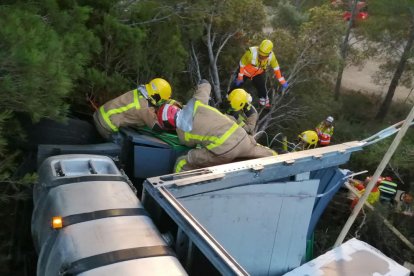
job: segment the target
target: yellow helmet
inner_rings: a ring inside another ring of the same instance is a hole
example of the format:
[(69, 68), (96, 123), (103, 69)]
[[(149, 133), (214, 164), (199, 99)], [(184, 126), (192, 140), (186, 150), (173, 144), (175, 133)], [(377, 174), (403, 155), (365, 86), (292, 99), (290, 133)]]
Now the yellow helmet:
[(228, 96), (228, 101), (229, 101), (232, 108), (236, 111), (243, 109), (249, 100), (249, 95), (244, 89), (238, 88), (233, 90), (232, 90)]
[(263, 40), (259, 46), (259, 54), (263, 56), (269, 56), (272, 51), (273, 47), (273, 43), (269, 40)]
[(318, 136), (316, 132), (312, 130), (308, 130), (303, 132), (298, 136), (300, 140), (304, 142), (306, 147), (308, 148), (313, 147), (311, 146), (316, 147), (316, 146), (318, 142)]
[(172, 89), (169, 83), (165, 80), (161, 78), (155, 78), (145, 85), (147, 91), (150, 98), (156, 102), (154, 103), (158, 103), (162, 100), (166, 100), (170, 99), (172, 93)]

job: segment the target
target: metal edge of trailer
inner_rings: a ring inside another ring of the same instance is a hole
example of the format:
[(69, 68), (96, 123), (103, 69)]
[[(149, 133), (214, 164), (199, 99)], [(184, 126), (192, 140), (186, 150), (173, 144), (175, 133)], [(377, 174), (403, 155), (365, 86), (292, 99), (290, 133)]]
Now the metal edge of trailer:
[[(303, 151), (256, 159), (237, 162), (186, 172), (149, 178), (146, 181), (153, 185), (153, 187), (168, 187), (169, 191), (177, 197), (182, 197), (193, 194), (202, 193), (219, 189), (231, 187), (236, 185), (247, 184), (263, 183), (289, 177), (303, 173), (320, 169), (337, 166), (346, 163), (349, 159), (352, 152), (361, 151), (364, 143), (358, 142), (350, 142), (348, 143)], [(210, 182), (209, 185), (195, 185), (203, 182)], [(223, 187), (223, 182), (215, 181), (226, 178), (226, 182)], [(181, 189), (184, 185), (186, 189)]]
[[(161, 187), (158, 189), (154, 189), (152, 185), (146, 180), (144, 183), (143, 196), (146, 190), (152, 197), (163, 209), (182, 229), (190, 239), (210, 261), (218, 271), (224, 275), (249, 275), (237, 262), (207, 231), (175, 198), (165, 187)], [(142, 197), (142, 202), (145, 207), (145, 196)]]

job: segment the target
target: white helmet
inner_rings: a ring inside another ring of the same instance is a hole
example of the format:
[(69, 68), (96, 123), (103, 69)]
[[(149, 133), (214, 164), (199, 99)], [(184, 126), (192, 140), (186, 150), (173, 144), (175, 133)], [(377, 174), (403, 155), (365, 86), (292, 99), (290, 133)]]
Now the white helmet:
[(332, 123), (333, 123), (334, 119), (332, 116), (328, 116), (326, 119), (327, 122)]

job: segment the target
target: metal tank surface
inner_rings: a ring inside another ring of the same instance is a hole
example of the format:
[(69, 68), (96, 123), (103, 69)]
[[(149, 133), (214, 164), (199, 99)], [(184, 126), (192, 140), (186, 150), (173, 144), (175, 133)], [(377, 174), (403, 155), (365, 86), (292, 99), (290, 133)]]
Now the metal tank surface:
[[(119, 171), (111, 159), (105, 156), (76, 154), (50, 157), (43, 162), (38, 171), (39, 179), (33, 190), (34, 209), (32, 217), (32, 235), (35, 247), (39, 255), (37, 267), (37, 275), (187, 275), (174, 253), (166, 244), (136, 196), (133, 187), (126, 176)], [(52, 218), (55, 222), (52, 227)]]

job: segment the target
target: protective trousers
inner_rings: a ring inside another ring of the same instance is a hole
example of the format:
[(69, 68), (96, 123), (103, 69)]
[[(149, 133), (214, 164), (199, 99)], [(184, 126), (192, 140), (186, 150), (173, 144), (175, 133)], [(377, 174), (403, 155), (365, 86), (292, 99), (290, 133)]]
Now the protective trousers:
[(99, 111), (96, 111), (93, 115), (93, 120), (96, 128), (99, 133), (105, 140), (110, 141), (111, 141), (112, 132), (108, 130), (103, 126), (102, 125), (98, 117), (99, 117)]
[[(260, 98), (266, 98), (267, 96), (266, 84), (265, 75), (264, 73), (255, 76), (251, 79), (253, 84), (257, 91), (259, 99)], [(237, 88), (241, 88), (244, 87), (245, 82), (251, 78), (245, 76), (243, 77), (244, 83), (238, 86), (237, 86), (235, 82), (237, 78), (237, 71), (235, 75), (235, 77), (232, 83), (228, 92), (228, 94), (233, 90)]]
[(205, 148), (195, 149), (190, 150), (187, 155), (182, 156), (178, 158), (175, 164), (174, 171), (175, 173), (212, 166), (224, 164), (232, 162), (237, 159), (254, 159), (263, 157), (274, 156), (278, 154), (269, 148), (258, 144), (252, 136), (247, 135), (243, 138), (239, 144), (229, 151), (221, 155), (217, 155)]

